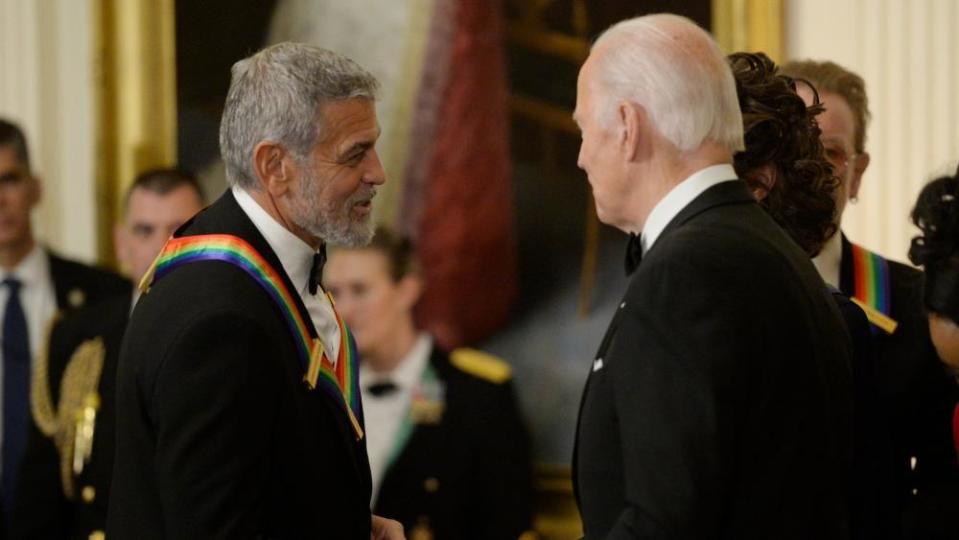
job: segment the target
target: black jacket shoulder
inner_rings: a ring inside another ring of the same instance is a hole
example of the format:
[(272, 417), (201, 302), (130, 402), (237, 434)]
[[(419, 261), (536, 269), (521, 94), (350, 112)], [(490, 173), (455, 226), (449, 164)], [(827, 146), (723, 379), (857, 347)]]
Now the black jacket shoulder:
[(74, 309), (93, 304), (114, 295), (128, 295), (132, 290), (132, 283), (128, 280), (111, 271), (63, 258), (52, 251), (48, 251), (51, 277), (53, 281), (58, 308), (63, 309), (69, 308)]

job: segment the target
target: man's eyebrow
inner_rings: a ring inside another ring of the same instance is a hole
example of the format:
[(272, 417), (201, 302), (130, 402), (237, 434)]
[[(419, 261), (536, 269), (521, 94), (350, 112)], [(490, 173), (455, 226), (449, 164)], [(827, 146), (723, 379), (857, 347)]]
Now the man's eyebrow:
[(361, 152), (365, 151), (375, 146), (375, 140), (364, 140), (355, 143), (346, 150), (340, 154), (341, 158), (349, 157)]

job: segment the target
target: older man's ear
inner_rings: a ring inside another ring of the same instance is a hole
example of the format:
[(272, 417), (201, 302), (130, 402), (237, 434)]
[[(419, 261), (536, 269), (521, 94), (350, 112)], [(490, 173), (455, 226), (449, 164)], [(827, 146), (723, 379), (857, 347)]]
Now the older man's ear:
[(263, 189), (274, 197), (281, 197), (289, 190), (292, 178), (290, 161), (292, 157), (286, 149), (275, 142), (266, 140), (258, 143), (253, 149), (253, 168), (256, 175), (258, 189)]

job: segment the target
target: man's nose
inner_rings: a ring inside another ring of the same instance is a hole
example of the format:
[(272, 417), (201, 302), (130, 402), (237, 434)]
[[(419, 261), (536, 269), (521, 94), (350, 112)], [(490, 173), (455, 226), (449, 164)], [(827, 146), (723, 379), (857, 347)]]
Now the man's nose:
[(364, 181), (371, 184), (380, 185), (385, 182), (385, 173), (380, 159), (376, 150), (374, 148), (371, 152), (371, 159), (372, 161), (370, 167), (364, 177)]

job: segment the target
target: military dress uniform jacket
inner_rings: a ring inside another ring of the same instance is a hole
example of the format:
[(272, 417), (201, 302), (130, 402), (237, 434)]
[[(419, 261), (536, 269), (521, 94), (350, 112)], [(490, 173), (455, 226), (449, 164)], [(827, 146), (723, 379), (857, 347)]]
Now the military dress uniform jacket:
[(375, 512), (402, 522), (409, 540), (434, 539), (517, 539), (530, 528), (532, 496), (529, 439), (514, 396), (508, 364), (470, 349), (454, 351), (452, 364), (446, 352), (434, 347), (428, 362), (436, 378), (426, 377), (413, 397), (410, 412), (411, 433), (399, 441), (401, 448), (386, 470), (376, 502)]
[(132, 286), (127, 280), (112, 272), (65, 259), (52, 252), (48, 251), (51, 277), (53, 282), (58, 311), (76, 309), (115, 295), (129, 293)]
[[(64, 258), (47, 249), (49, 268), (59, 315), (120, 295), (128, 295), (132, 289), (132, 283), (114, 273)], [(19, 498), (24, 497), (33, 497), (32, 487), (26, 484), (21, 473), (18, 483), (16, 508), (20, 507)], [(23, 468), (30, 457), (30, 441), (41, 436), (35, 425), (31, 423), (27, 446), (25, 450)], [(5, 533), (8, 537), (13, 523), (0, 524), (0, 539)], [(44, 348), (45, 344), (32, 347), (39, 353)]]
[[(62, 318), (52, 327), (46, 356), (38, 359), (37, 376), (46, 375), (45, 380), (34, 383), (31, 397), (35, 412), (47, 417), (35, 421), (54, 424), (54, 437), (34, 429), (28, 442), (20, 475), (17, 504), (11, 536), (18, 539), (96, 538), (105, 531), (108, 499), (113, 469), (115, 446), (115, 419), (116, 369), (120, 346), (131, 308), (130, 289), (125, 293), (76, 311)], [(79, 440), (79, 445), (92, 444), (77, 475), (73, 469), (73, 460)], [(81, 427), (87, 422), (94, 430), (77, 438), (78, 422)], [(78, 420), (77, 414), (89, 413), (93, 415)], [(69, 364), (69, 376), (64, 377)]]
[[(959, 500), (959, 467), (951, 436), (951, 421), (953, 408), (959, 399), (959, 389), (938, 358), (929, 335), (927, 319), (922, 307), (922, 274), (918, 270), (894, 261), (884, 260), (888, 268), (888, 315), (899, 324), (891, 334), (875, 327), (876, 376), (879, 399), (892, 441), (895, 489), (898, 505), (903, 515), (906, 539), (959, 538), (959, 521), (954, 501)], [(843, 236), (840, 275), (840, 289), (850, 297), (856, 294), (856, 275), (853, 252), (856, 248)]]
[(742, 181), (729, 181), (708, 188), (671, 221), (632, 275), (628, 288), (591, 365), (581, 405), (574, 454), (574, 486), (587, 538), (704, 538), (738, 540), (848, 540), (847, 491), (852, 442), (852, 391), (849, 340), (836, 306), (810, 260), (757, 203)]
[[(371, 481), (364, 439), (357, 439), (343, 407), (324, 391), (308, 389), (293, 337), (278, 306), (257, 283), (242, 270), (228, 263), (205, 261), (179, 266), (161, 279), (137, 303), (122, 344), (117, 375), (117, 418), (116, 459), (109, 506), (107, 536), (116, 540), (156, 538), (369, 538)], [(182, 227), (175, 235), (231, 234), (246, 240), (279, 274), (289, 290), (296, 291), (272, 249), (240, 207), (230, 191)], [(294, 293), (296, 307), (306, 322), (311, 320), (299, 296)], [(306, 324), (313, 338), (316, 334), (312, 324)]]

